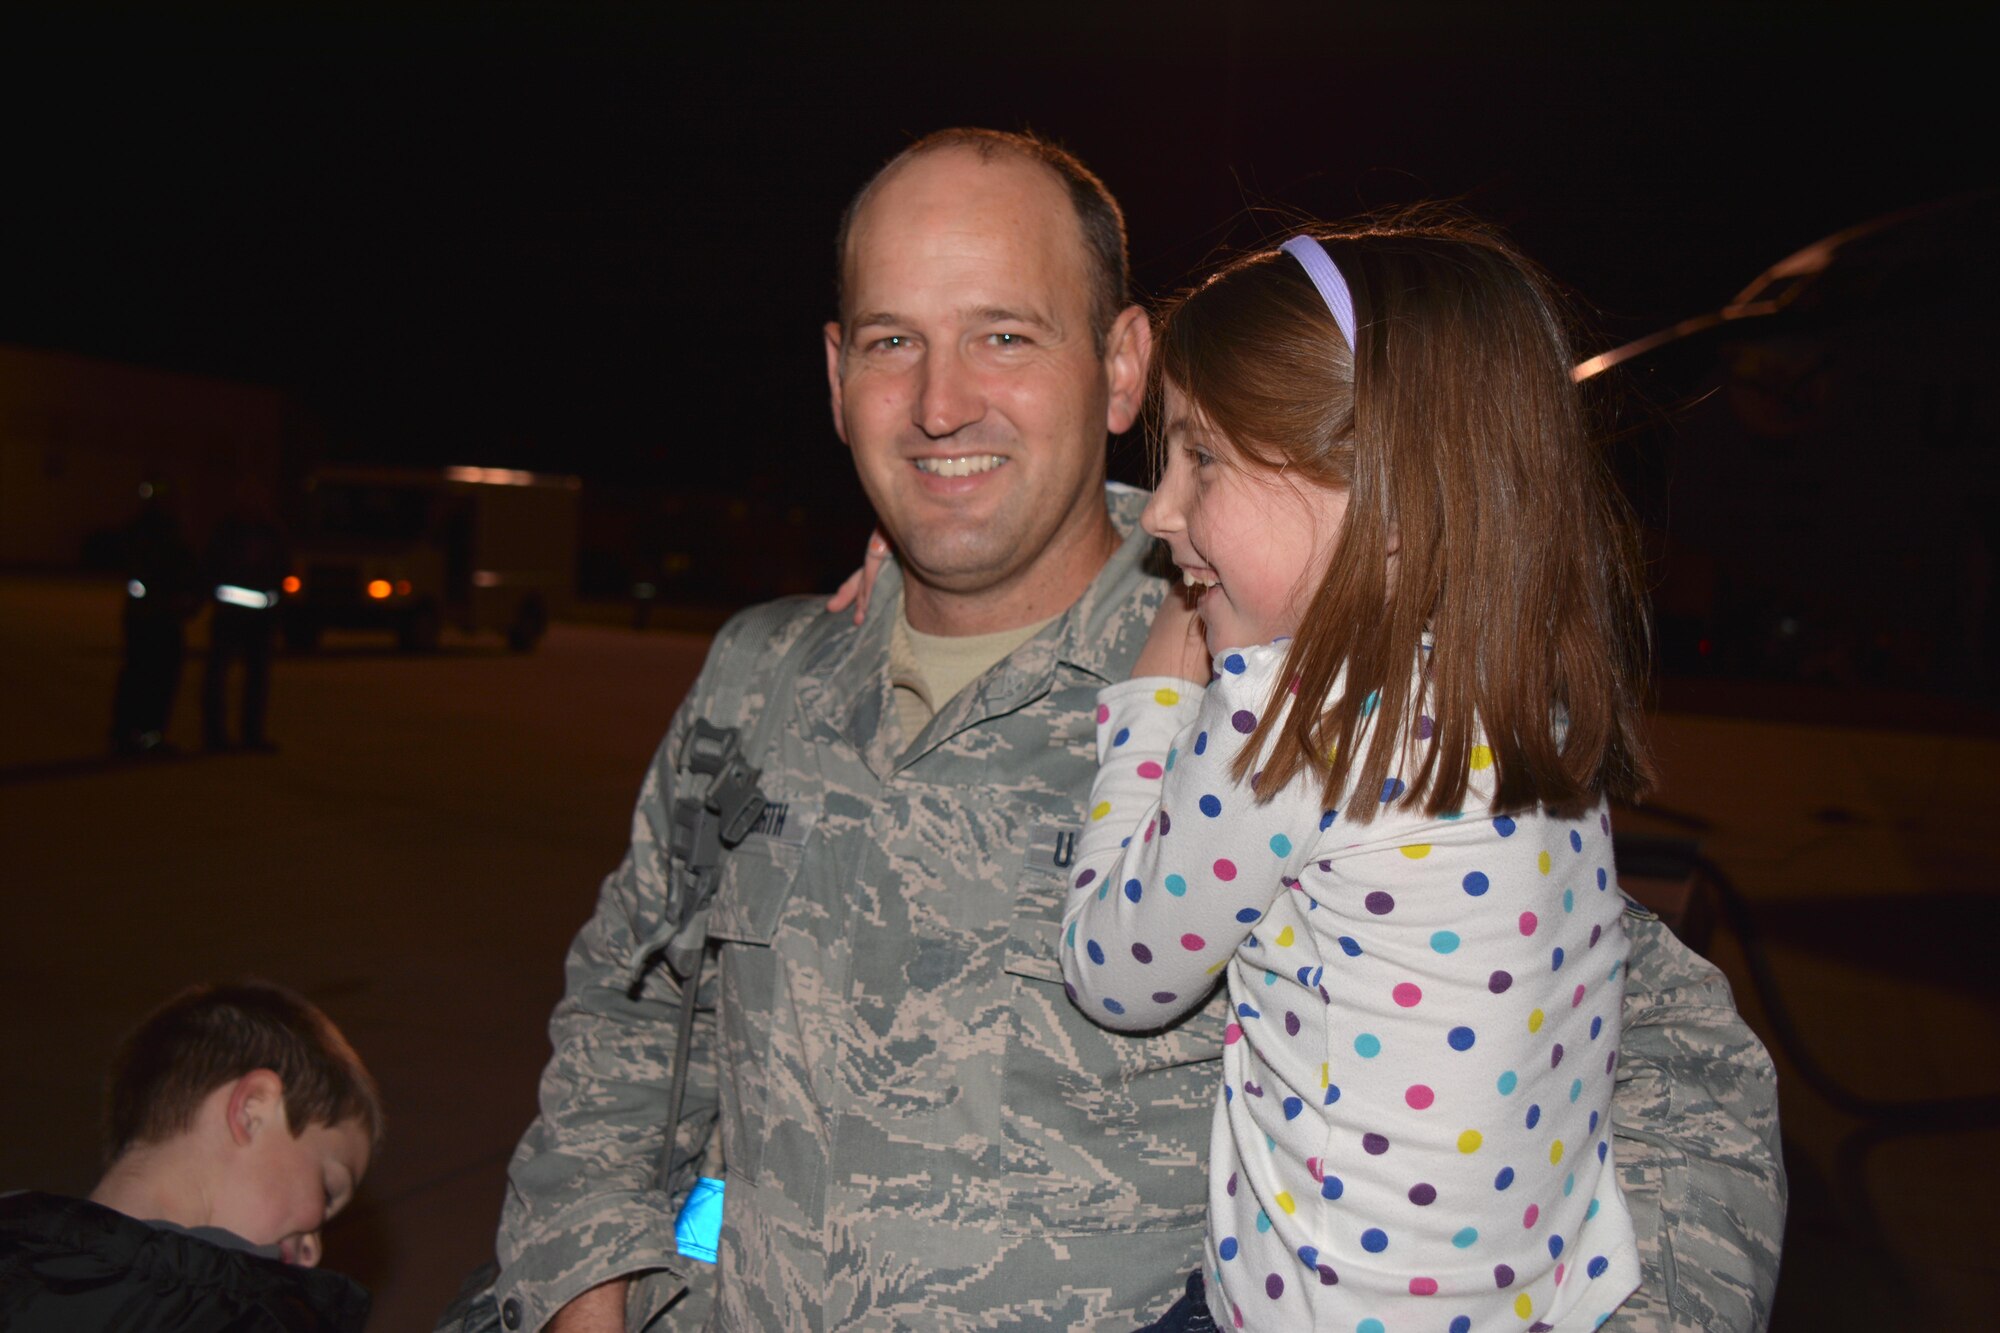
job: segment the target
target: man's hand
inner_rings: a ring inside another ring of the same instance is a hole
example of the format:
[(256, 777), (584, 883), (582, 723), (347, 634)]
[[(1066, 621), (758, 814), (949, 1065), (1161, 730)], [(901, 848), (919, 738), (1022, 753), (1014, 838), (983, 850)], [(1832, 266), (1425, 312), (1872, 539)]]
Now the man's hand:
[(878, 527), (871, 534), (866, 546), (863, 564), (845, 580), (827, 602), (828, 612), (839, 612), (851, 603), (854, 608), (853, 621), (858, 625), (862, 623), (872, 596), (872, 590), (879, 576), (881, 568), (890, 553), (890, 545)]
[(561, 1309), (548, 1324), (546, 1333), (625, 1333), (625, 1304), (627, 1281), (623, 1278), (617, 1278), (587, 1290)]
[(1148, 640), (1134, 666), (1132, 677), (1165, 676), (1206, 683), (1211, 677), (1210, 661), (1205, 640), (1205, 629), (1191, 599), (1182, 588), (1171, 586), (1156, 615)]

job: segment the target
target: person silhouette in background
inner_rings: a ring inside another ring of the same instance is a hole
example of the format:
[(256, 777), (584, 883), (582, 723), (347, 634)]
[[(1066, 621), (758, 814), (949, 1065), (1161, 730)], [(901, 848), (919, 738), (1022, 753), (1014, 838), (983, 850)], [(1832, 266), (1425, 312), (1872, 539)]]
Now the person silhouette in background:
[(115, 689), (110, 740), (116, 754), (136, 756), (163, 756), (174, 752), (165, 735), (181, 678), (185, 649), (185, 623), (203, 604), (193, 548), (185, 537), (169, 491), (150, 480), (140, 487), (142, 507), (124, 530), (123, 559), (127, 576), (122, 618), (122, 664)]
[(267, 488), (247, 477), (238, 483), (231, 507), (218, 522), (210, 538), (203, 563), (204, 583), (212, 600), (209, 653), (203, 687), (204, 746), (209, 752), (232, 749), (227, 717), (228, 675), (238, 658), (244, 666), (237, 747), (266, 753), (276, 748), (264, 735), (272, 649), (281, 584), (288, 567), (287, 541)]

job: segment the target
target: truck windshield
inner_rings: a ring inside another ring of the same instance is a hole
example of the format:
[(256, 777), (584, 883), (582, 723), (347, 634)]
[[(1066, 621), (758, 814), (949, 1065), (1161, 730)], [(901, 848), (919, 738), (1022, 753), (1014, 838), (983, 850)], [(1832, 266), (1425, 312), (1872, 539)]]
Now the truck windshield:
[(431, 494), (423, 490), (406, 487), (321, 482), (309, 491), (308, 520), (311, 531), (324, 536), (406, 541), (424, 537), (429, 527)]

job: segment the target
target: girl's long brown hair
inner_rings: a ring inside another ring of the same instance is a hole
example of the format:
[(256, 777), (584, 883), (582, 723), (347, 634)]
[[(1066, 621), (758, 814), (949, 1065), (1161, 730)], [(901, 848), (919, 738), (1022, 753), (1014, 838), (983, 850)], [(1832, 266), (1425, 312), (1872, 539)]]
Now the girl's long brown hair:
[[(1282, 680), (1297, 683), (1293, 709), (1267, 708), (1235, 767), (1240, 781), (1264, 755), (1256, 785), (1265, 798), (1307, 770), (1320, 778), (1329, 807), (1349, 788), (1358, 794), (1344, 814), (1366, 822), (1387, 779), (1406, 782), (1399, 801), (1437, 815), (1461, 808), (1480, 730), (1497, 766), (1497, 807), (1576, 816), (1603, 796), (1636, 799), (1655, 775), (1641, 724), (1648, 636), (1634, 529), (1624, 502), (1588, 435), (1557, 292), (1543, 273), (1486, 226), (1436, 208), (1348, 230), (1311, 228), (1352, 288), (1359, 346), (1351, 351), (1302, 266), (1275, 249), (1242, 255), (1175, 300), (1165, 311), (1152, 372), (1181, 388), (1200, 417), (1256, 465), (1351, 491), (1343, 530), (1290, 646)], [(1435, 644), (1421, 677), (1414, 668), (1427, 629)], [(1431, 718), (1431, 743), (1414, 745), (1419, 714)]]

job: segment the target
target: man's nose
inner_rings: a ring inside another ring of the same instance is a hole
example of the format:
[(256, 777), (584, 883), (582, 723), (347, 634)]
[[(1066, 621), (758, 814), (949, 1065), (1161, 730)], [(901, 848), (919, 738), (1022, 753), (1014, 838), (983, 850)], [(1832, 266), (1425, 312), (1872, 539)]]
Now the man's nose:
[(915, 423), (931, 439), (946, 438), (983, 418), (985, 410), (985, 397), (977, 375), (955, 348), (947, 347), (929, 352), (924, 359), (915, 407)]
[(322, 1243), (319, 1231), (313, 1231), (299, 1236), (296, 1249), (296, 1262), (298, 1266), (311, 1268), (317, 1266), (322, 1253)]

